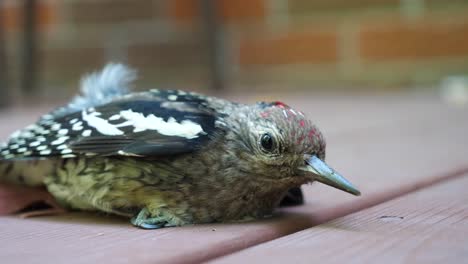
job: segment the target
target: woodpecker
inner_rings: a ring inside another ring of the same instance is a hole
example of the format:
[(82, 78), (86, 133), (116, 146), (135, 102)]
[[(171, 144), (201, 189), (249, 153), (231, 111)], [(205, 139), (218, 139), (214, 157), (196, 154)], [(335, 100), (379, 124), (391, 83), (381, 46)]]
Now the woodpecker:
[(154, 89), (142, 92), (129, 92), (136, 77), (136, 71), (124, 65), (110, 63), (102, 71), (91, 73), (81, 80), (81, 92), (68, 104), (40, 117), (37, 122), (12, 134), (7, 142), (0, 147), (0, 181), (33, 186), (45, 186), (63, 207), (72, 209), (104, 212), (128, 217), (133, 225), (148, 229), (214, 222), (244, 221), (269, 216), (290, 190), (297, 195), (300, 185), (317, 181), (356, 195), (360, 194), (357, 188), (325, 163), (325, 140), (318, 128), (300, 111), (296, 110), (281, 102), (261, 102), (251, 105), (237, 103), (196, 93), (177, 90), (162, 90)]

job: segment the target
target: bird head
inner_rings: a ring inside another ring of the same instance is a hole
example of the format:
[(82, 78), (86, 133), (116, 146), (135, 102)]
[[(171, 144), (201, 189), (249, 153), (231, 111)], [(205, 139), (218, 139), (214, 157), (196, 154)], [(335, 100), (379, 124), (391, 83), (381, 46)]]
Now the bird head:
[(231, 134), (231, 141), (238, 161), (245, 170), (262, 179), (272, 181), (290, 183), (298, 185), (309, 182), (317, 181), (355, 195), (360, 195), (360, 191), (347, 180), (325, 163), (325, 151), (326, 145), (323, 135), (315, 125), (301, 112), (296, 110), (281, 102), (265, 103), (261, 102), (233, 113), (230, 119), (235, 121), (235, 132)]

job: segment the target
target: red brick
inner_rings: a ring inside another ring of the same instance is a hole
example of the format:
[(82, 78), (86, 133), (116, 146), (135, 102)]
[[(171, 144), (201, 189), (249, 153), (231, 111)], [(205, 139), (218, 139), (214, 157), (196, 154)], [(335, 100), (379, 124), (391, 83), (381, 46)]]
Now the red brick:
[(360, 54), (364, 59), (373, 61), (384, 60), (412, 59), (451, 56), (459, 56), (468, 55), (468, 23), (462, 24), (439, 24), (430, 22), (413, 24), (403, 22), (399, 23), (393, 23), (377, 26), (372, 26), (362, 29), (359, 36), (360, 48)]
[(169, 16), (174, 19), (178, 22), (185, 22), (193, 20), (199, 13), (198, 11), (199, 7), (198, 2), (200, 1), (194, 0), (172, 0), (168, 2), (168, 8)]
[[(0, 26), (3, 26), (8, 31), (20, 30), (22, 25), (22, 1), (18, 1), (14, 2), (10, 2), (7, 4), (0, 4), (0, 19), (2, 19)], [(45, 30), (51, 27), (55, 23), (57, 22), (56, 2), (44, 1), (37, 1), (37, 25), (40, 30)]]
[[(219, 0), (215, 1), (216, 9), (223, 22), (228, 23), (235, 23), (247, 20), (256, 20), (263, 19), (266, 11), (265, 0)], [(169, 6), (169, 15), (177, 21), (182, 22), (193, 21), (195, 18), (200, 17), (201, 11), (200, 13), (201, 6), (199, 0), (172, 0), (168, 2)]]
[(219, 11), (223, 19), (227, 22), (238, 22), (243, 20), (256, 19), (262, 19), (265, 15), (266, 9), (265, 5), (264, 0), (239, 0), (235, 1), (229, 0), (219, 1)]
[(182, 67), (200, 65), (206, 63), (207, 53), (205, 46), (200, 42), (194, 41), (190, 41), (182, 43), (159, 43), (137, 44), (131, 45), (128, 49), (128, 60), (129, 64), (138, 68), (153, 67)]
[(242, 40), (240, 44), (240, 64), (245, 65), (261, 65), (284, 64), (307, 63), (328, 63), (335, 62), (338, 56), (337, 45), (337, 33), (334, 31), (308, 31), (304, 32), (289, 32), (278, 35), (263, 38), (247, 39)]
[(76, 23), (112, 23), (133, 20), (140, 20), (149, 19), (155, 16), (159, 8), (155, 8), (155, 2), (151, 0), (120, 0), (104, 1), (72, 1), (69, 6), (71, 20)]

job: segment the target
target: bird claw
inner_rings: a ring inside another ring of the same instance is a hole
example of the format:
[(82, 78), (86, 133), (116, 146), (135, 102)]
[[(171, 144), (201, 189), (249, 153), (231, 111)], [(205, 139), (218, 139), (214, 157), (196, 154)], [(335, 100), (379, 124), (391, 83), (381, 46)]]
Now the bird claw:
[(157, 229), (162, 228), (167, 226), (167, 222), (158, 217), (150, 217), (150, 215), (149, 211), (145, 208), (143, 208), (137, 215), (131, 218), (130, 222), (135, 226), (144, 229)]

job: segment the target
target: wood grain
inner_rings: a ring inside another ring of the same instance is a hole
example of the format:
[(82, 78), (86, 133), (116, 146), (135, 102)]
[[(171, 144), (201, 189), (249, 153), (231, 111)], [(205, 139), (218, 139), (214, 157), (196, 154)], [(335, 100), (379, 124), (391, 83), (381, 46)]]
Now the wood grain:
[(212, 263), (242, 263), (246, 261), (265, 263), (314, 263), (319, 261), (323, 263), (468, 263), (468, 194), (466, 190), (468, 183), (468, 174), (460, 178), (409, 194), (379, 205), (288, 236), (283, 237), (213, 261)]
[[(181, 263), (194, 263), (215, 258), (305, 229), (388, 200), (417, 189), (426, 187), (436, 182), (460, 176), (468, 167), (466, 143), (468, 131), (467, 109), (451, 108), (439, 102), (437, 98), (425, 96), (381, 96), (343, 97), (291, 97), (287, 102), (306, 112), (311, 119), (316, 120), (328, 140), (327, 162), (362, 189), (363, 195), (357, 198), (319, 184), (304, 186), (307, 205), (281, 210), (273, 219), (239, 224), (213, 224), (149, 231), (135, 229), (122, 219), (76, 213), (53, 217), (22, 219), (10, 216), (0, 218), (0, 259), (12, 263), (26, 261), (40, 263), (48, 262), (52, 255), (57, 262), (85, 263), (103, 261), (122, 263), (134, 262)], [(24, 121), (34, 120), (30, 116), (20, 119)]]

